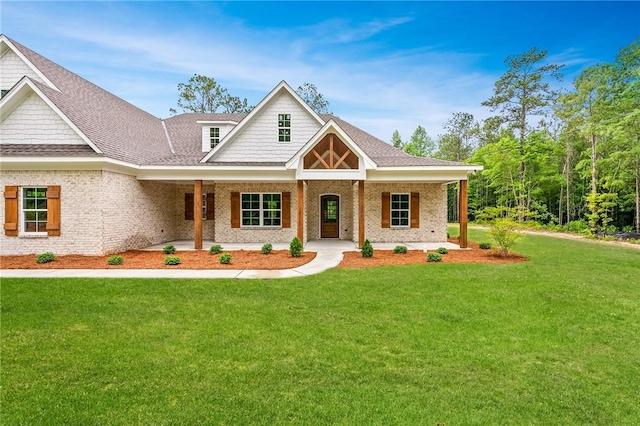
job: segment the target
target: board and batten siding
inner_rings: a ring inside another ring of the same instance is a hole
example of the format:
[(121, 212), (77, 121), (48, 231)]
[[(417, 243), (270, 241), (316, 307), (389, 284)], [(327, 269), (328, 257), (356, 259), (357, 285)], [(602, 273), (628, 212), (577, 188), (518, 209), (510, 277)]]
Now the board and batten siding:
[(6, 53), (0, 57), (0, 88), (3, 90), (9, 90), (21, 79), (25, 76), (27, 76), (36, 81), (43, 83), (45, 82), (15, 53), (9, 48)]
[(31, 93), (19, 106), (0, 122), (0, 143), (7, 144), (65, 144), (82, 145), (86, 144), (72, 128), (35, 93)]
[[(228, 162), (239, 161), (286, 162), (321, 128), (321, 124), (316, 121), (303, 106), (287, 93), (281, 93), (273, 99), (241, 130), (224, 150), (214, 157), (214, 161)], [(291, 142), (278, 142), (278, 114), (291, 114)]]

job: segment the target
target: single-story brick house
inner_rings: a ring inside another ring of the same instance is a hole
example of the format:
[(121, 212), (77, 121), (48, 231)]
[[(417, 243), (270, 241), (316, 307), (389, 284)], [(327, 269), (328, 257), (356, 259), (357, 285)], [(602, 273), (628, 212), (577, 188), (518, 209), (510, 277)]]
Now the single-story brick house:
[(249, 114), (181, 114), (161, 120), (87, 81), (4, 35), (0, 39), (0, 136), (0, 184), (4, 191), (0, 206), (0, 217), (4, 217), (4, 230), (0, 241), (1, 255), (54, 251), (58, 254), (107, 254), (182, 239), (193, 240), (195, 248), (201, 248), (203, 238), (220, 242), (288, 242), (297, 235), (302, 241), (330, 238), (349, 240), (361, 245), (366, 237), (373, 242), (446, 242), (446, 183), (461, 182), (461, 246), (466, 246), (466, 187), (468, 174), (481, 166), (410, 156), (334, 115), (318, 115), (283, 80)]

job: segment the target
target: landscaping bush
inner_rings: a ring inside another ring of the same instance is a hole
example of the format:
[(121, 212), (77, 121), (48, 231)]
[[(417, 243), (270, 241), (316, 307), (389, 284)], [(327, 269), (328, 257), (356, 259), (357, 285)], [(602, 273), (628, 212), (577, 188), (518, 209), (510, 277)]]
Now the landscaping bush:
[(50, 252), (44, 252), (46, 253), (38, 254), (36, 257), (36, 263), (41, 264), (47, 263), (51, 262), (55, 260), (55, 256), (54, 253)]
[(232, 256), (230, 253), (226, 252), (219, 256), (219, 262), (222, 264), (230, 264), (232, 257)]
[(485, 250), (491, 249), (491, 244), (487, 242), (482, 242), (480, 243), (479, 244), (479, 248)]
[(370, 258), (373, 257), (374, 251), (374, 250), (371, 244), (368, 239), (365, 239), (365, 240), (362, 246), (361, 251), (362, 257), (366, 258)]
[(515, 242), (521, 235), (519, 227), (517, 223), (511, 219), (496, 219), (492, 224), (490, 228), (490, 233), (499, 249), (501, 250), (503, 256), (506, 256), (513, 246)]
[(119, 255), (115, 255), (108, 258), (107, 263), (109, 265), (122, 265), (124, 261), (123, 257)]
[(407, 247), (405, 246), (397, 246), (393, 249), (393, 253), (398, 254), (406, 254), (407, 252)]
[(164, 261), (165, 265), (178, 265), (182, 262), (181, 261), (180, 257), (176, 256), (166, 256)]
[(448, 249), (444, 247), (440, 247), (435, 251), (441, 255), (448, 254)]
[(568, 231), (577, 233), (582, 234), (586, 233), (590, 233), (589, 226), (587, 222), (581, 219), (579, 220), (575, 220), (571, 221), (566, 225), (564, 226), (566, 227)]
[(167, 245), (163, 247), (163, 253), (166, 254), (173, 254), (177, 251), (176, 250), (175, 246), (171, 245)]
[(293, 257), (299, 257), (302, 255), (303, 251), (303, 247), (302, 243), (298, 237), (294, 237), (290, 244), (290, 255)]
[(263, 254), (267, 254), (271, 253), (272, 249), (272, 244), (268, 243), (267, 243), (262, 246), (261, 251)]
[(221, 245), (212, 245), (209, 250), (209, 253), (212, 254), (220, 254), (223, 249)]
[(428, 253), (427, 257), (427, 261), (430, 262), (441, 262), (442, 258), (442, 255), (438, 253), (434, 252), (430, 252), (432, 253)]

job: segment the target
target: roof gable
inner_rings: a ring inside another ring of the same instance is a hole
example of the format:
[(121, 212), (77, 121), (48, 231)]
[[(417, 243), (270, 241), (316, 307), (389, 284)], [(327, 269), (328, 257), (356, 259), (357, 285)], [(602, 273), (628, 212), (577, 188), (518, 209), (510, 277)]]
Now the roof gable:
[[(286, 169), (296, 169), (296, 179), (365, 179), (366, 171), (376, 169), (377, 165), (361, 148), (335, 121), (331, 119), (286, 163)], [(357, 162), (347, 167), (340, 167), (349, 156), (357, 156)], [(315, 163), (309, 160), (314, 157), (320, 162), (320, 167), (316, 167)]]
[[(304, 102), (300, 97), (286, 82), (282, 81), (209, 153), (200, 162), (225, 161), (265, 161), (286, 162), (302, 146), (308, 141), (324, 123), (323, 119)], [(289, 114), (291, 119), (291, 142), (278, 142), (278, 114)]]
[(48, 86), (53, 89), (59, 90), (51, 80), (40, 70), (17, 48), (13, 42), (4, 35), (0, 35), (0, 68), (2, 72), (0, 76), (0, 88), (4, 90), (8, 90), (20, 81), (23, 76), (27, 76)]
[(49, 84), (44, 84), (31, 80), (32, 85), (38, 89), (47, 103), (69, 121), (70, 126), (75, 128), (102, 153), (110, 158), (134, 164), (149, 164), (171, 156), (171, 150), (161, 120), (114, 95), (7, 37), (2, 36), (5, 45), (22, 57), (38, 71)]
[(34, 144), (89, 145), (94, 152), (101, 153), (99, 149), (68, 119), (42, 91), (38, 84), (27, 77), (23, 78), (0, 102), (0, 116), (2, 120), (0, 126), (3, 144)]

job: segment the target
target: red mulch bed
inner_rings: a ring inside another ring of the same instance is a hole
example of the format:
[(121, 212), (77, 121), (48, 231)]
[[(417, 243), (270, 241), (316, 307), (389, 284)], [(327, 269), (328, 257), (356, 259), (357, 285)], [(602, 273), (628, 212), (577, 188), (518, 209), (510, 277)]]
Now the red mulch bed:
[(206, 251), (179, 251), (172, 255), (180, 257), (181, 264), (173, 266), (164, 265), (164, 260), (167, 255), (159, 251), (131, 250), (120, 254), (124, 260), (123, 265), (111, 266), (107, 264), (107, 259), (111, 256), (93, 256), (71, 255), (56, 256), (55, 261), (43, 264), (36, 264), (35, 255), (11, 256), (0, 256), (0, 269), (164, 269), (248, 269), (267, 270), (288, 269), (297, 267), (307, 263), (315, 258), (316, 252), (306, 252), (297, 258), (291, 257), (288, 250), (275, 250), (268, 254), (263, 254), (259, 251), (228, 251), (233, 256), (230, 264), (221, 264), (218, 259), (220, 255), (213, 255)]
[[(92, 256), (70, 255), (57, 256), (54, 262), (39, 264), (35, 263), (35, 255), (9, 256), (0, 256), (0, 269), (198, 269), (240, 269), (273, 270), (295, 268), (307, 263), (315, 258), (316, 252), (305, 252), (298, 258), (291, 257), (288, 250), (275, 250), (266, 255), (258, 251), (230, 251), (232, 259), (230, 264), (221, 264), (218, 259), (219, 255), (213, 255), (206, 251), (179, 251), (173, 255), (181, 258), (181, 265), (170, 266), (164, 265), (165, 254), (160, 251), (131, 250), (120, 254), (124, 259), (124, 264), (115, 266), (107, 265), (107, 259), (111, 256)], [(343, 261), (337, 266), (341, 268), (358, 268), (426, 263), (426, 254), (421, 250), (411, 250), (404, 254), (395, 254), (390, 250), (375, 250), (373, 258), (363, 258), (360, 252), (345, 252)], [(448, 254), (442, 256), (442, 263), (507, 263), (528, 261), (526, 257), (513, 253), (503, 256), (497, 249), (485, 250), (479, 249), (478, 245), (470, 242), (468, 245), (471, 250), (450, 250)], [(448, 241), (458, 243), (454, 238)]]
[[(375, 266), (388, 266), (427, 263), (427, 254), (420, 250), (410, 250), (405, 254), (397, 254), (390, 250), (375, 250), (372, 258), (363, 258), (360, 252), (348, 252), (344, 253), (344, 260), (337, 266), (340, 268), (361, 268)], [(469, 242), (468, 247), (472, 250), (449, 250), (448, 254), (442, 256), (442, 261), (439, 263), (510, 263), (527, 261), (528, 258), (514, 253), (510, 253), (505, 256), (499, 251), (495, 249), (485, 250), (481, 250), (476, 243)], [(457, 244), (458, 240), (450, 239), (449, 241)]]

